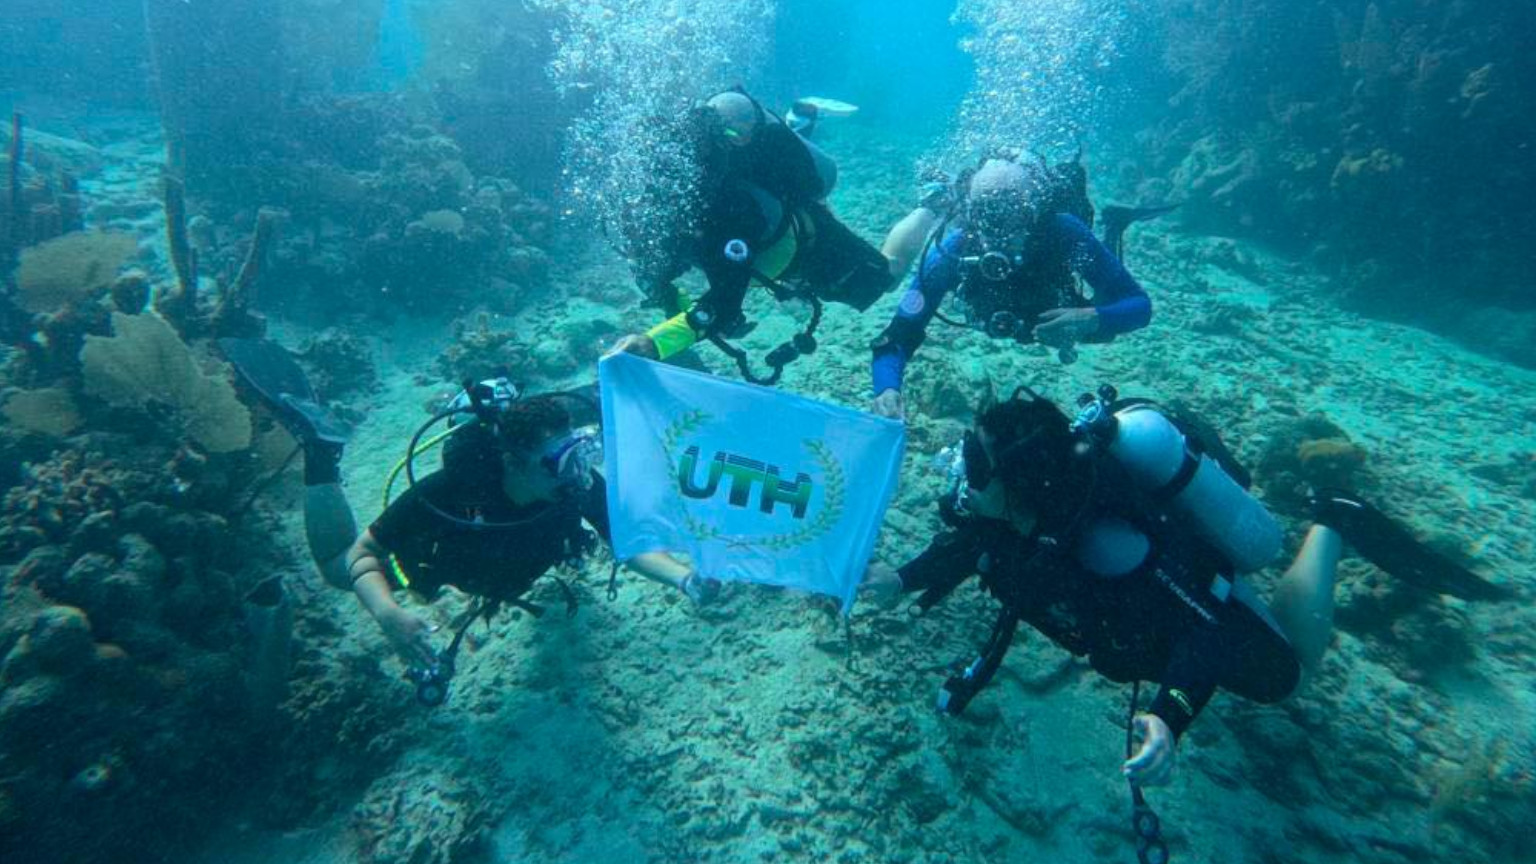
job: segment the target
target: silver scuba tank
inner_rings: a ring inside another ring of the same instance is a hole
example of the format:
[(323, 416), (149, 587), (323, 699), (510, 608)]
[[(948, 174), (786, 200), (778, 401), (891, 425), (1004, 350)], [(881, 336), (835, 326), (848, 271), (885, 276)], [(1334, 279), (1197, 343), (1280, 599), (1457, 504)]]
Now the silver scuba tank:
[(1138, 405), (1115, 412), (1112, 433), (1105, 438), (1106, 450), (1120, 463), (1139, 487), (1167, 503), (1170, 509), (1231, 562), (1237, 572), (1251, 572), (1266, 566), (1280, 553), (1283, 538), (1281, 528), (1269, 511), (1227, 474), (1211, 456), (1194, 452), (1179, 429), (1154, 407)]

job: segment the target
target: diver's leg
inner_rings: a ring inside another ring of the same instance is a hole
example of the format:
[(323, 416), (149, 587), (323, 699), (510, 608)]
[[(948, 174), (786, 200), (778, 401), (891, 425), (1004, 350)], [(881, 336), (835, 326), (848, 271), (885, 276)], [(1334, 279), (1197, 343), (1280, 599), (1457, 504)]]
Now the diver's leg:
[(327, 584), (342, 590), (350, 591), (352, 587), (346, 557), (358, 534), (355, 517), (340, 483), (339, 463), (342, 453), (342, 445), (330, 442), (311, 440), (305, 442), (305, 488), (303, 501), (306, 537), (311, 555), (319, 572)]
[(939, 213), (925, 207), (918, 207), (898, 222), (889, 232), (880, 250), (889, 262), (890, 273), (894, 279), (903, 276), (921, 252), (929, 236), (936, 227), (940, 219)]
[(345, 590), (351, 589), (344, 558), (357, 533), (352, 511), (340, 487), (340, 463), (348, 431), (319, 404), (306, 375), (290, 353), (272, 341), (261, 339), (223, 338), (217, 343), (225, 358), (232, 364), (245, 391), (261, 404), (300, 442), (304, 452), (305, 512), (306, 538), (314, 561), (327, 583)]
[(1269, 606), (1282, 631), (1292, 645), (1304, 669), (1310, 672), (1317, 668), (1332, 639), (1334, 604), (1333, 593), (1337, 566), (1343, 551), (1343, 538), (1336, 530), (1322, 525), (1313, 525), (1298, 555), (1282, 579)]

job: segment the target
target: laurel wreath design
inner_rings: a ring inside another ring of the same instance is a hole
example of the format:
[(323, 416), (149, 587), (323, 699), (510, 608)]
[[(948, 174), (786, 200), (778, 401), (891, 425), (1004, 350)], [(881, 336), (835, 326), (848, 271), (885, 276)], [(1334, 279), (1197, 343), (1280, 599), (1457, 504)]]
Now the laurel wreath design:
[[(825, 478), (823, 505), (812, 520), (797, 530), (764, 538), (724, 537), (729, 549), (745, 549), (756, 547), (775, 552), (782, 552), (815, 540), (828, 533), (844, 514), (846, 499), (846, 478), (841, 465), (825, 442), (813, 439), (804, 439), (803, 444), (821, 468)], [(668, 475), (674, 489), (680, 487), (678, 450), (685, 438), (711, 420), (711, 414), (694, 408), (680, 415), (669, 424), (662, 436), (662, 444), (666, 453)], [(688, 531), (701, 540), (723, 539), (718, 526), (703, 522), (696, 518), (685, 503), (683, 517)]]

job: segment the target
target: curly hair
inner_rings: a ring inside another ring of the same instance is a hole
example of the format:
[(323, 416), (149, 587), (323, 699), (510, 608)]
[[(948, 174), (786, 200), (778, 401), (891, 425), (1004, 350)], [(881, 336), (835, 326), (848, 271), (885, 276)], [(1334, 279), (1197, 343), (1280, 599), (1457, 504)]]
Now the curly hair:
[(995, 477), (1003, 483), (1008, 505), (1014, 510), (1034, 513), (1048, 532), (1068, 524), (1079, 510), (1091, 486), (1091, 465), (1077, 455), (1077, 440), (1071, 431), (1069, 419), (1051, 402), (1021, 387), (1009, 400), (980, 409), (976, 426), (986, 430), (991, 438)]
[(552, 436), (569, 430), (572, 425), (572, 415), (564, 399), (558, 394), (542, 394), (526, 398), (513, 404), (502, 416), (497, 424), (498, 442), (506, 453), (528, 454), (539, 444)]
[(508, 454), (519, 456), (528, 455), (542, 442), (571, 428), (575, 418), (569, 407), (571, 397), (567, 394), (552, 393), (529, 397), (510, 405), (494, 425), (476, 420), (460, 424), (443, 446), (442, 463), (445, 470), (469, 482), (486, 482), (494, 486), (500, 484), (503, 457)]

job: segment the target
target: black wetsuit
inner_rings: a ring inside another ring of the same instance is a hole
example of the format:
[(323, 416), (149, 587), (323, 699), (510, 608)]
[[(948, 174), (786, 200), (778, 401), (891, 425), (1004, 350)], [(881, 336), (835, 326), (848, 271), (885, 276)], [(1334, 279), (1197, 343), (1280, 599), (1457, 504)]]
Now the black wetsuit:
[[(605, 541), (609, 539), (605, 488), (599, 477), (590, 489), (559, 502), (517, 507), (500, 489), (499, 478), (444, 470), (425, 477), (392, 503), (369, 528), (376, 540), (392, 554), (409, 580), (409, 587), (431, 598), (446, 584), (490, 600), (515, 600), (552, 567), (581, 555), (589, 545), (590, 532), (582, 526), (585, 518)], [(459, 519), (518, 524), (510, 527), (474, 527), (452, 523), (431, 510), (422, 500)]]
[[(977, 573), (988, 590), (1003, 602), (1016, 604), (1021, 619), (1076, 656), (1087, 656), (1094, 669), (1115, 682), (1153, 681), (1162, 685), (1149, 711), (1163, 719), (1178, 737), (1220, 687), (1257, 702), (1272, 703), (1288, 695), (1299, 681), (1300, 667), (1293, 651), (1244, 584), (1224, 598), (1211, 590), (1222, 568), (1213, 562), (1193, 563), (1201, 554), (1176, 554), (1155, 541), (1143, 564), (1119, 576), (1098, 575), (1080, 563), (1082, 544), (1092, 542), (1090, 530), (1056, 538), (1022, 535), (1005, 522), (977, 517), (956, 517), (957, 527), (938, 536), (923, 553), (899, 570), (904, 591), (935, 590), (937, 596)], [(1092, 516), (1079, 524), (1094, 525)]]
[[(701, 155), (703, 169), (700, 231), (689, 262), (675, 261), (671, 275), (674, 279), (690, 263), (701, 267), (710, 288), (695, 306), (708, 310), (712, 331), (732, 329), (741, 319), (741, 308), (754, 276), (806, 284), (823, 300), (845, 303), (863, 311), (893, 284), (884, 255), (837, 220), (823, 202), (835, 184), (836, 172), (831, 160), (779, 119), (765, 113), (765, 120), (745, 147), (718, 146)], [(733, 261), (726, 246), (739, 240), (747, 245), (748, 257)]]

